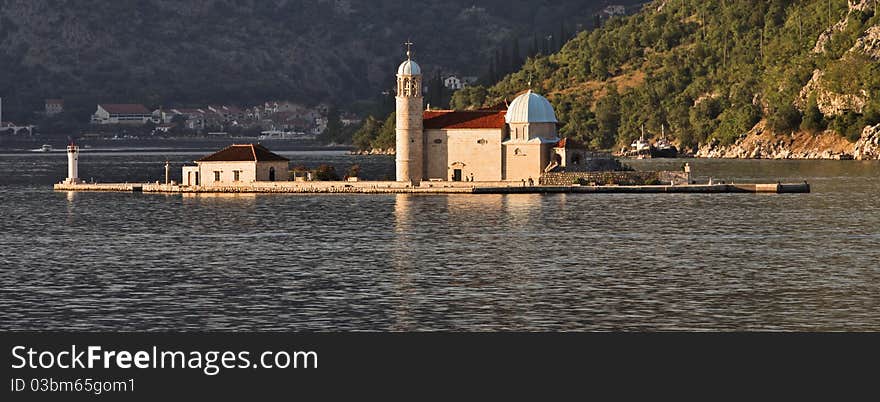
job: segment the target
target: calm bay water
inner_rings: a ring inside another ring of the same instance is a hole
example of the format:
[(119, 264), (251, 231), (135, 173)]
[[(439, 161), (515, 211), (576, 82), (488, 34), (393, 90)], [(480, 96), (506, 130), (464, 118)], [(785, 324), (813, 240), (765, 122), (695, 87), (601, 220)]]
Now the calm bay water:
[[(785, 195), (722, 194), (432, 195), (175, 195), (53, 192), (50, 185), (67, 175), (65, 154), (0, 154), (0, 330), (529, 330), (880, 330), (880, 163), (852, 161), (739, 161), (689, 160), (697, 175), (731, 181), (810, 181), (814, 193)], [(158, 180), (164, 173), (164, 160), (172, 161), (177, 179), (180, 163), (203, 155), (179, 153), (82, 153), (80, 176), (105, 182)], [(293, 163), (314, 166), (326, 160), (342, 172), (353, 163), (361, 164), (365, 177), (380, 179), (393, 175), (393, 157), (355, 157), (336, 152), (287, 152)], [(630, 161), (638, 169), (678, 169), (683, 160)]]

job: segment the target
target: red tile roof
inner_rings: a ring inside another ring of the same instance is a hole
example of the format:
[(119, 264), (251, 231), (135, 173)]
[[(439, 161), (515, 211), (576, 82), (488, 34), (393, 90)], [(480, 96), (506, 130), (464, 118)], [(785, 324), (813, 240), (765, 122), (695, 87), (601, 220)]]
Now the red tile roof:
[(215, 153), (197, 160), (197, 162), (235, 161), (289, 161), (288, 159), (276, 154), (259, 144), (235, 144)]
[(562, 138), (553, 146), (556, 148), (585, 148), (585, 145), (579, 141), (567, 138)]
[(469, 129), (502, 128), (506, 127), (504, 118), (506, 111), (452, 111), (448, 110), (438, 111), (424, 111), (423, 116), (423, 123), (424, 129)]
[(150, 114), (151, 112), (144, 106), (140, 104), (100, 104), (99, 106), (111, 114)]

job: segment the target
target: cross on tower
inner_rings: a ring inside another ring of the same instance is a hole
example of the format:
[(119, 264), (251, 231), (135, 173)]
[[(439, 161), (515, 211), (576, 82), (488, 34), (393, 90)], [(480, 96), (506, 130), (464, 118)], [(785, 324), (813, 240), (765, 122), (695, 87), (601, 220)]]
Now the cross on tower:
[(407, 48), (407, 52), (406, 52), (408, 59), (411, 59), (411, 46), (414, 44), (409, 40), (407, 40), (404, 44)]

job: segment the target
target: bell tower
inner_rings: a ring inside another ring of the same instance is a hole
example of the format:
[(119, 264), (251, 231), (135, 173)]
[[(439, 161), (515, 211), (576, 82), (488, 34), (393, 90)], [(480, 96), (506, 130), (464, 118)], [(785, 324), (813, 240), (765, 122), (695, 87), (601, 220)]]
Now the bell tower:
[(396, 180), (402, 182), (409, 182), (417, 186), (423, 178), (423, 112), (422, 77), (419, 65), (412, 59), (411, 42), (407, 41), (407, 59), (399, 67), (397, 73), (396, 118)]

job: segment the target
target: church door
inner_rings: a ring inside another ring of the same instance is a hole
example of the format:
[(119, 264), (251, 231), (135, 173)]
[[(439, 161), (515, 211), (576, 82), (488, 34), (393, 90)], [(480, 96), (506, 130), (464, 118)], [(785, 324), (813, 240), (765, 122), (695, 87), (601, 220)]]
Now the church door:
[(453, 175), (452, 180), (455, 181), (461, 181), (462, 179), (462, 170), (460, 169), (454, 169), (453, 171)]
[(275, 181), (275, 169), (274, 167), (270, 167), (269, 172), (269, 181)]

